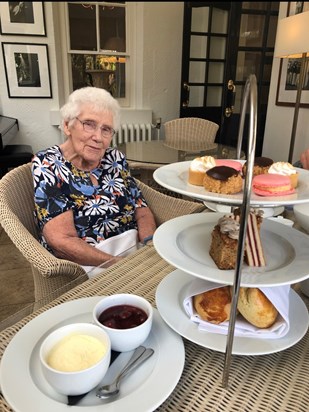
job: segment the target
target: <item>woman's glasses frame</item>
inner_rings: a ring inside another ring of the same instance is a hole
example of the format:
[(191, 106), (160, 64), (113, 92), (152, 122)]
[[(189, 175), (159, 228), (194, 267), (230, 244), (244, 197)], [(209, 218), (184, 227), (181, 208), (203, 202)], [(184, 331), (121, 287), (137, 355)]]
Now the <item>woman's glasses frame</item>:
[(113, 137), (116, 132), (114, 129), (106, 125), (101, 125), (103, 126), (98, 125), (95, 121), (90, 120), (86, 120), (82, 121), (78, 117), (74, 117), (83, 125), (83, 130), (88, 133), (93, 133), (97, 131), (99, 128), (101, 131), (101, 135), (106, 138), (110, 138)]

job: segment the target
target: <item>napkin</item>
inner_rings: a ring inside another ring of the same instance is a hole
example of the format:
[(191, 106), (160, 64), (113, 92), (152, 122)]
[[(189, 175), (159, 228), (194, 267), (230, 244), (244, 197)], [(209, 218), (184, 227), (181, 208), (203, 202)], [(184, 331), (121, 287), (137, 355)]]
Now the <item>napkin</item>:
[[(235, 324), (234, 336), (251, 337), (265, 339), (275, 339), (283, 337), (288, 333), (290, 325), (289, 320), (289, 299), (290, 285), (282, 285), (284, 286), (268, 287), (261, 287), (259, 288), (273, 304), (279, 312), (276, 322), (271, 327), (264, 329), (258, 328), (248, 322), (238, 313)], [(184, 295), (183, 305), (186, 312), (192, 321), (198, 324), (199, 330), (214, 333), (223, 334), (227, 335), (229, 322), (227, 321), (217, 325), (203, 320), (199, 316), (196, 312), (193, 306), (193, 296), (203, 292), (225, 286), (225, 285), (207, 281), (200, 279), (196, 279), (188, 285)]]
[[(112, 255), (117, 256), (123, 253), (129, 249), (131, 253), (136, 250), (134, 247), (135, 245), (137, 248), (138, 240), (138, 231), (135, 229), (131, 229), (113, 237), (104, 240), (95, 246), (98, 249), (104, 252)], [(102, 272), (102, 271), (106, 269), (102, 268), (93, 266), (82, 266), (86, 272), (89, 278), (91, 278)], [(126, 256), (125, 254), (122, 256)]]

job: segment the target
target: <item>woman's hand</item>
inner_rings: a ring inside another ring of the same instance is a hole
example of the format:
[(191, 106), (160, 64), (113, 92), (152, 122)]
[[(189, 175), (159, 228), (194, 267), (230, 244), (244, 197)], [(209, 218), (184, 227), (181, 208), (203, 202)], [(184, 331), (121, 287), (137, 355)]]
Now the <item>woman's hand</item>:
[(302, 164), (304, 169), (309, 169), (309, 149), (305, 150), (301, 155), (300, 160)]

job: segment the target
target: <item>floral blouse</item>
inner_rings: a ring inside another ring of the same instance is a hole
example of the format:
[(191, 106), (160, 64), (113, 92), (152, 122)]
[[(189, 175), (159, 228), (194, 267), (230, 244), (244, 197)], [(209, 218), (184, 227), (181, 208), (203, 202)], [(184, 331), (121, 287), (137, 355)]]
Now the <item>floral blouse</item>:
[[(60, 147), (56, 145), (48, 149), (37, 153), (32, 160), (32, 172), (34, 185), (35, 216), (40, 232), (40, 241), (51, 252), (42, 233), (44, 225), (53, 218), (68, 210), (73, 210), (74, 223), (79, 237), (94, 246), (101, 241), (130, 229), (137, 229), (137, 223), (135, 219), (135, 209), (139, 207), (146, 207), (147, 204), (135, 181), (130, 175), (127, 162), (124, 154), (114, 148), (108, 148), (98, 167), (89, 172), (81, 171), (63, 157)], [(94, 175), (99, 185), (93, 185), (89, 176)]]

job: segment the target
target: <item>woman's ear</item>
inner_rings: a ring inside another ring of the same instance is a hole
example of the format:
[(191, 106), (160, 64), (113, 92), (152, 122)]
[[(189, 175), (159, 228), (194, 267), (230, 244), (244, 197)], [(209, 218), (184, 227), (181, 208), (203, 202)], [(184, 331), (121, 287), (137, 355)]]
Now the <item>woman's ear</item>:
[(69, 126), (69, 121), (65, 121), (63, 125), (63, 131), (64, 133), (67, 137), (71, 135), (70, 129)]

